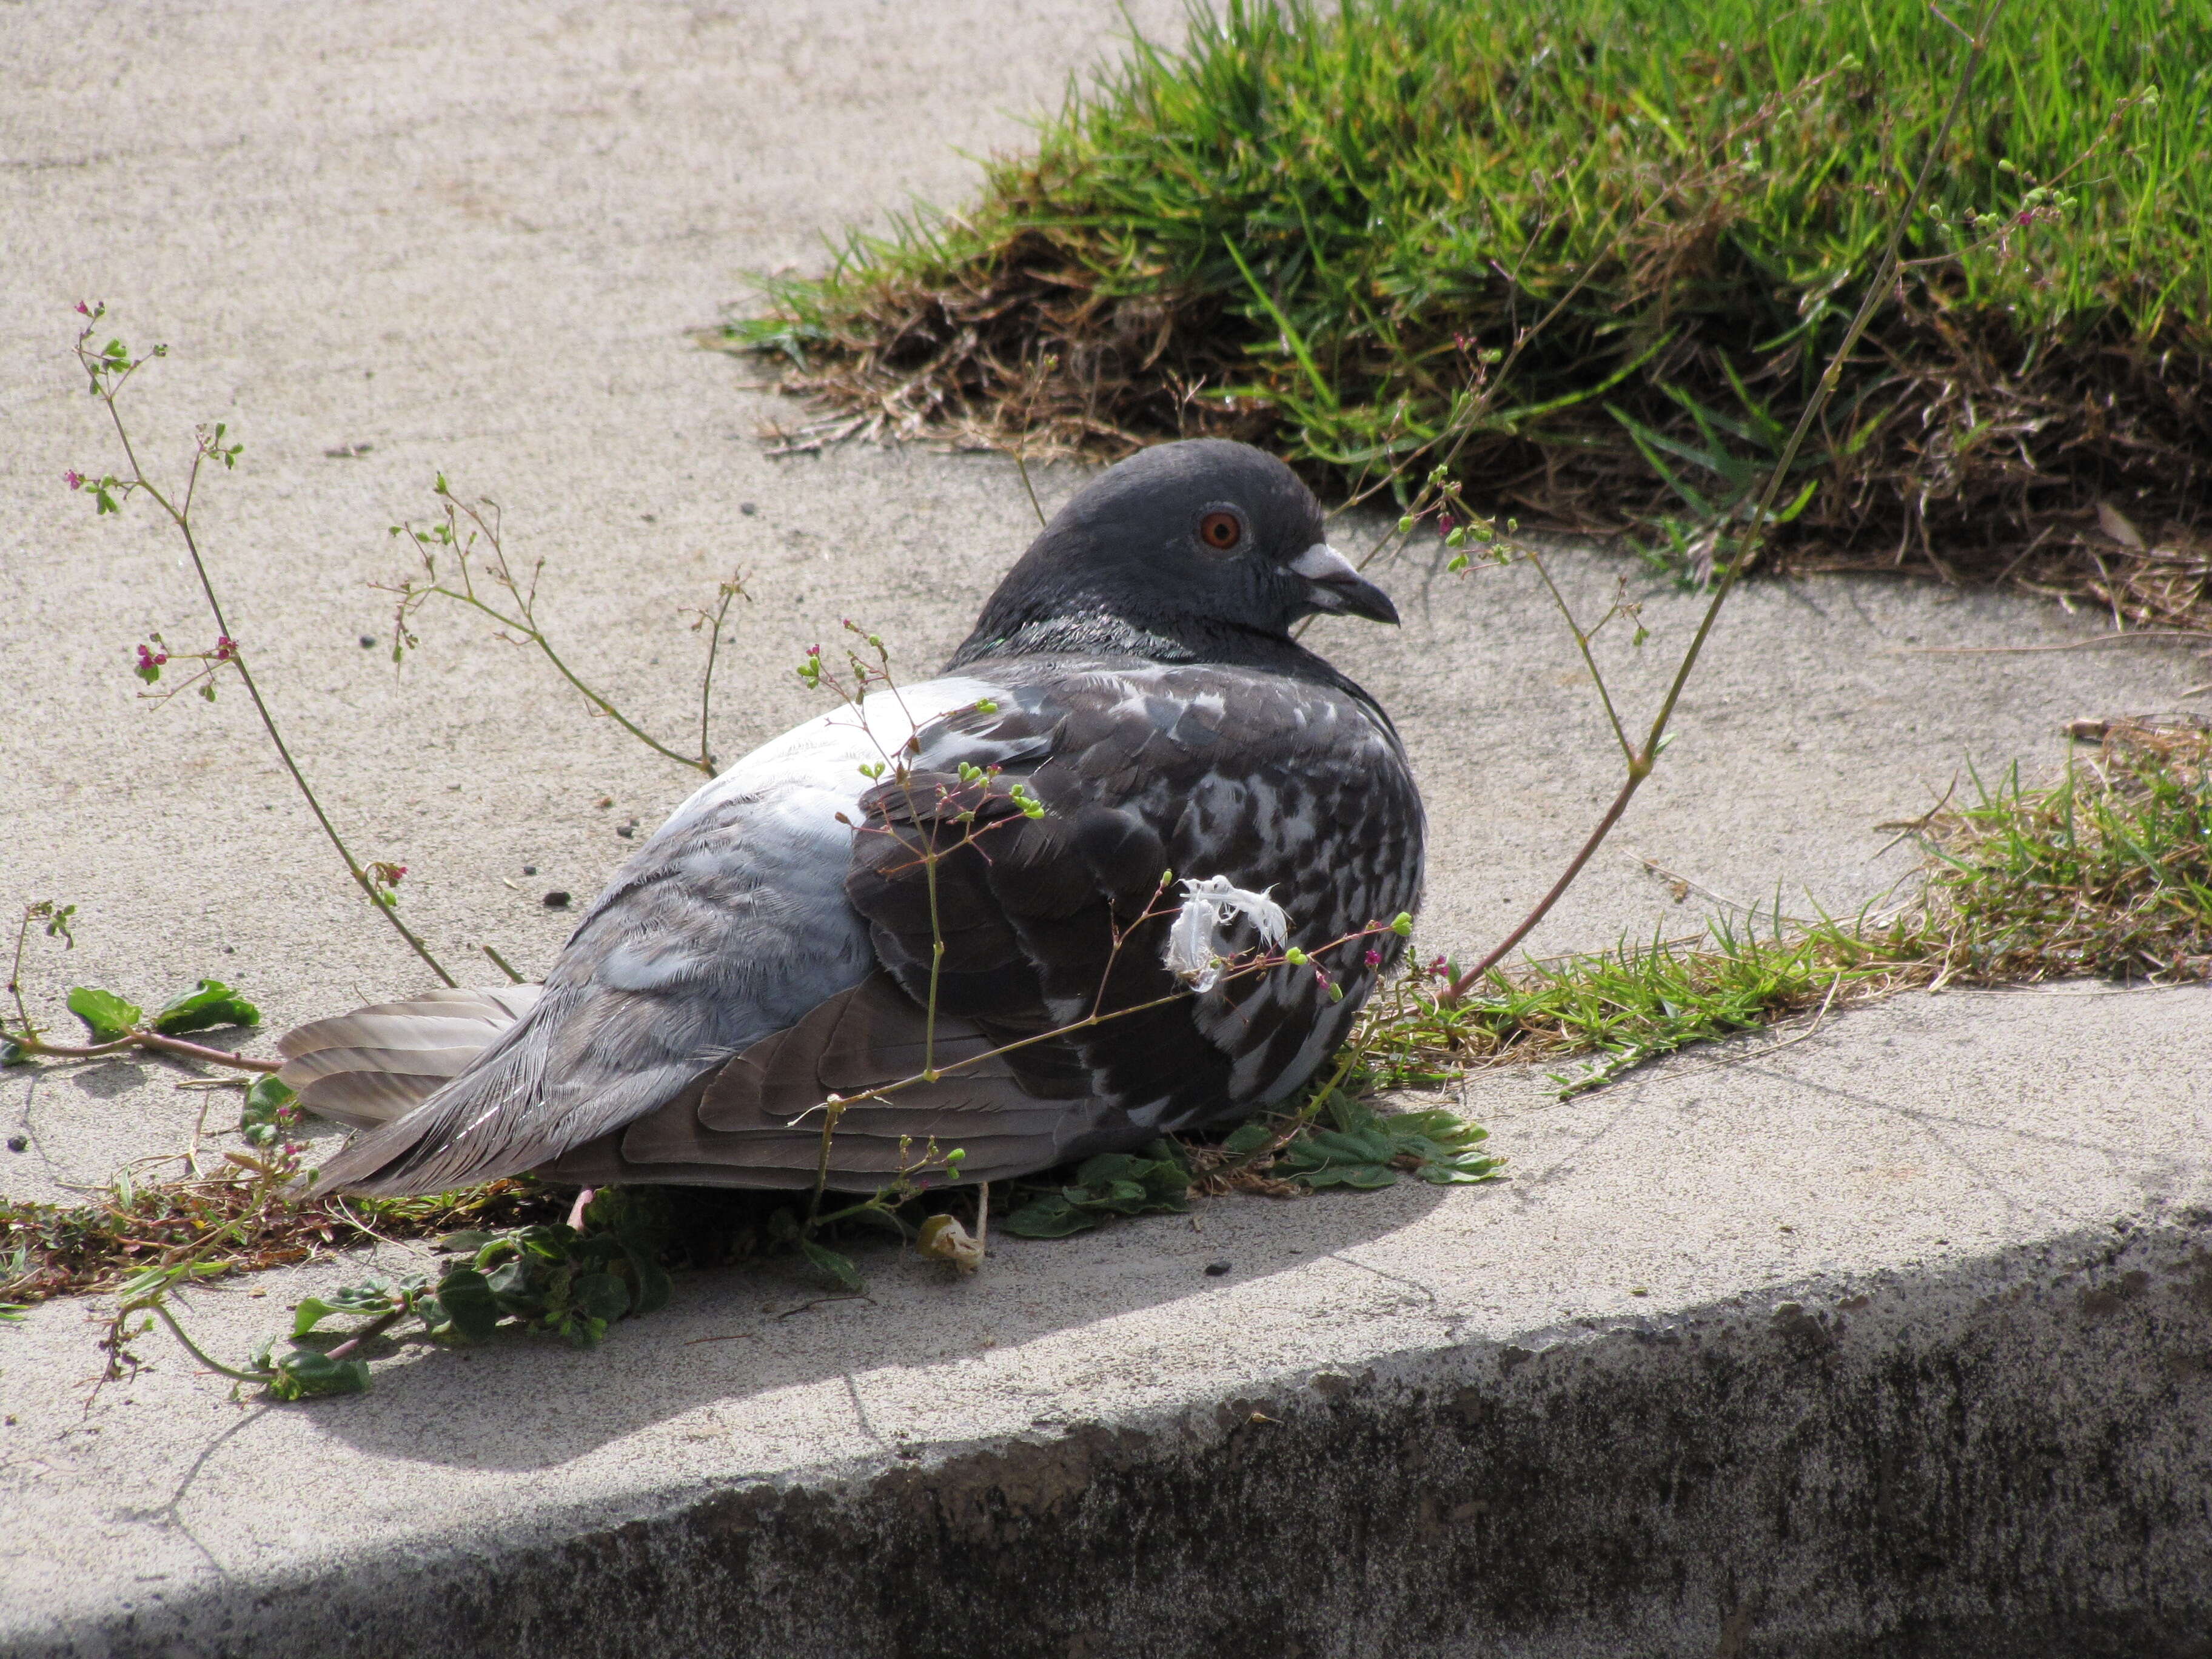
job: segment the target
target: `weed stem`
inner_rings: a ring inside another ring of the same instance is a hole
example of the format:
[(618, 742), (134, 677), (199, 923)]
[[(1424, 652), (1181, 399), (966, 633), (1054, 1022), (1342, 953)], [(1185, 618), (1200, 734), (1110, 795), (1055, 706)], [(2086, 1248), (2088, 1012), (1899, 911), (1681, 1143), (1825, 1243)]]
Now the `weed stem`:
[(1772, 468), (1750, 517), (1741, 550), (1728, 563), (1659, 708), (1642, 748), (1630, 753), (1627, 775), (1613, 801), (1569, 866), (1540, 901), (1486, 957), (1450, 981), (1441, 1000), (1455, 1005), (1541, 921), (1606, 839), (1656, 763), (1672, 715), (1726, 601), (1760, 550), (1760, 538), (1804, 441), (1829, 402), (1839, 381), (1840, 373), (1896, 278), (1902, 236), (1917, 212), (1967, 99), (1992, 31), (2009, 0), (1994, 0), (1974, 36), (1946, 114), (1926, 150), (1911, 190), (1890, 226), (1881, 260), (1856, 313)]

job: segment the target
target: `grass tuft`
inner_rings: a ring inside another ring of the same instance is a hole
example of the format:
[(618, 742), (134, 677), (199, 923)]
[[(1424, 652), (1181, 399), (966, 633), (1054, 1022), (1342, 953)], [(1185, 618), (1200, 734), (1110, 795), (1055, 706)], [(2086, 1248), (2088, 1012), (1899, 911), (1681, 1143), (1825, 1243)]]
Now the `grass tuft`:
[[(724, 343), (781, 360), (786, 386), (836, 407), (798, 441), (936, 432), (967, 444), (1112, 455), (1164, 436), (1220, 434), (1267, 443), (1314, 475), (1348, 489), (1419, 476), (1464, 433), (1457, 468), (1479, 498), (1579, 529), (1725, 522), (1741, 512), (1814, 389), (1954, 88), (1959, 39), (1938, 9), (1915, 0), (1776, 9), (1746, 0), (1352, 0), (1339, 9), (1234, 2), (1218, 16), (1194, 10), (1182, 52), (1146, 44), (1039, 129), (1035, 154), (994, 161), (975, 204), (848, 241), (823, 276), (768, 279), (765, 313), (729, 325)], [(1898, 296), (1853, 359), (1784, 500), (1808, 491), (1784, 540), (1797, 565), (1901, 566), (2084, 591), (2138, 622), (2209, 622), (2212, 296), (2212, 10), (2149, 0), (2096, 7), (2017, 6), (2006, 14), (1928, 209), (1909, 229)]]
[(1586, 1071), (1557, 1079), (1570, 1094), (1610, 1080), (1633, 1066), (1690, 1045), (1765, 1027), (1795, 1014), (1863, 1003), (1899, 990), (1956, 984), (2021, 983), (2081, 975), (2172, 982), (2212, 979), (2212, 728), (2197, 720), (2102, 722), (2099, 747), (2046, 786), (2024, 787), (2015, 769), (1969, 806), (1936, 812), (1910, 826), (1929, 852), (1921, 893), (1886, 915), (1736, 930), (1717, 922), (1700, 939), (1662, 941), (1493, 969), (1472, 996), (1455, 1005), (1437, 994), (1451, 970), (1441, 962), (1400, 978), (1370, 1002), (1361, 1033), (1371, 1087), (1437, 1087), (1469, 1064), (1521, 1063), (1581, 1054), (1599, 1056)]

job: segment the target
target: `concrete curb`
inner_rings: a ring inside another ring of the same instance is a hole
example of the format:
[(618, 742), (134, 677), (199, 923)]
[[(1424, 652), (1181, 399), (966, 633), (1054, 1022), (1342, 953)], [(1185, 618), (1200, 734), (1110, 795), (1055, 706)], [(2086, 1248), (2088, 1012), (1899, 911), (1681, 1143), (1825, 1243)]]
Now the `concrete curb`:
[(270, 1583), (238, 1577), (202, 1593), (8, 1645), (25, 1659), (566, 1654), (1092, 1656), (1796, 1655), (2205, 1654), (2212, 1643), (2212, 1211), (2193, 1208), (2009, 1251), (1938, 1275), (1809, 1283), (1647, 1322), (1603, 1321), (1401, 1356), (1357, 1375), (1305, 1374), (1212, 1407), (1057, 1435), (936, 1446), (775, 1482), (707, 1486), (623, 1519), (458, 1549), (393, 1553)]

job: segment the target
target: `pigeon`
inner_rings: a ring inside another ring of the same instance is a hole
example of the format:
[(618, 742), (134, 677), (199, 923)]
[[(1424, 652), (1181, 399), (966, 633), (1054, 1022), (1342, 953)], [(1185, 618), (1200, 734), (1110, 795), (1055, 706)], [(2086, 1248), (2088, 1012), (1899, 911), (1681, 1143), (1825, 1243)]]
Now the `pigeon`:
[(698, 790), (614, 873), (538, 986), (441, 990), (300, 1026), (280, 1042), (302, 1107), (356, 1130), (316, 1176), (316, 1192), (434, 1194), (520, 1172), (580, 1187), (633, 1183), (877, 1191), (927, 1147), (962, 1151), (961, 1182), (995, 1181), (1240, 1121), (1294, 1094), (1344, 1040), (1364, 1000), (1398, 959), (1422, 886), (1425, 818), (1399, 735), (1374, 697), (1292, 637), (1293, 625), (1318, 612), (1397, 622), (1390, 599), (1329, 544), (1316, 497), (1282, 462), (1244, 444), (1207, 439), (1153, 446), (1103, 471), (1066, 502), (991, 594), (974, 629), (935, 679), (872, 690), (761, 746)]

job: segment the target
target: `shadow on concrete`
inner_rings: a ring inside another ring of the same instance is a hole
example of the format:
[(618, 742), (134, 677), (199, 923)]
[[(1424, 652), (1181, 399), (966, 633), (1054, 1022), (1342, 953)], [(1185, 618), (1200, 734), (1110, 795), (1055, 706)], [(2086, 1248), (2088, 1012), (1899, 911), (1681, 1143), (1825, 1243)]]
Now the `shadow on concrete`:
[[(2172, 1224), (2087, 1229), (1923, 1273), (1876, 1275), (1846, 1297), (1810, 1283), (1634, 1321), (1476, 1342), (1272, 1397), (1264, 1433), (1232, 1412), (1188, 1432), (1117, 1422), (821, 1482), (758, 1482), (688, 1495), (653, 1516), (580, 1522), (560, 1536), (492, 1538), (205, 1587), (123, 1617), (78, 1623), (15, 1652), (112, 1658), (481, 1656), (540, 1650), (548, 1630), (578, 1659), (696, 1652), (750, 1656), (1200, 1654), (1234, 1659), (1510, 1651), (1543, 1659), (1603, 1653), (1747, 1659), (2007, 1659), (2022, 1653), (2205, 1659), (2207, 1412), (2212, 1406), (2212, 1212)], [(416, 1367), (414, 1382), (328, 1413), (334, 1431), (410, 1455), (450, 1454), (453, 1367)], [(1401, 1190), (1373, 1203), (1315, 1204), (1311, 1241), (1369, 1233), (1435, 1200)], [(669, 1349), (639, 1340), (609, 1355), (623, 1378), (593, 1397), (600, 1407), (656, 1386)], [(1110, 1247), (1057, 1281), (1096, 1320), (1136, 1303), (1101, 1267)], [(926, 1329), (896, 1318), (867, 1327), (877, 1363), (928, 1354)], [(506, 1413), (513, 1354), (477, 1362), (473, 1418)], [(1155, 1222), (1125, 1232), (1142, 1249), (1175, 1224)]]
[[(1462, 1202), (1503, 1197), (1504, 1186), (1451, 1189), (1410, 1180), (1376, 1194), (1328, 1193), (1291, 1201), (1241, 1197), (1200, 1205), (1194, 1216), (1141, 1217), (1071, 1239), (1036, 1242), (994, 1234), (986, 1270), (963, 1284), (945, 1267), (885, 1245), (854, 1252), (868, 1286), (863, 1297), (840, 1297), (795, 1261), (681, 1273), (669, 1310), (616, 1328), (600, 1349), (581, 1354), (514, 1333), (471, 1350), (413, 1343), (400, 1363), (380, 1364), (372, 1394), (315, 1402), (311, 1408), (331, 1437), (380, 1456), (470, 1468), (520, 1469), (554, 1468), (653, 1424), (708, 1404), (892, 1367), (951, 1370), (988, 1349), (1006, 1352), (1066, 1328), (1096, 1326), (1221, 1285), (1297, 1269), (1412, 1224), (1455, 1190)], [(849, 1387), (850, 1427), (890, 1449)], [(1054, 1413), (1037, 1417), (1040, 1428), (1066, 1422)]]

